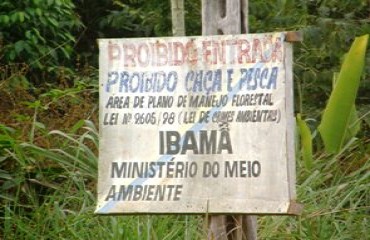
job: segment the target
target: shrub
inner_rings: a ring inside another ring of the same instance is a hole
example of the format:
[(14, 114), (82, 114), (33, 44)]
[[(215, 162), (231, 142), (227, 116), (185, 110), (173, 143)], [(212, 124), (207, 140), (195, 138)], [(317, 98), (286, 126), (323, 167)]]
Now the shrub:
[(72, 56), (75, 39), (73, 32), (83, 25), (74, 11), (75, 6), (71, 0), (3, 0), (0, 4), (0, 24), (1, 28), (0, 35), (0, 64), (3, 65), (11, 63), (25, 63), (35, 70), (44, 71), (56, 66), (64, 64)]

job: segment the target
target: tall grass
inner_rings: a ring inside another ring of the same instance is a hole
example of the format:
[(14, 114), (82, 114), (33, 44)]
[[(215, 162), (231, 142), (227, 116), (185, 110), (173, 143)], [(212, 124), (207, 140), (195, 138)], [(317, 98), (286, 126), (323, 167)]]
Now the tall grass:
[[(2, 217), (0, 215), (0, 239), (160, 239), (201, 239), (204, 233), (199, 216), (97, 216), (93, 214), (96, 201), (95, 186), (97, 179), (97, 158), (98, 132), (91, 121), (83, 121), (76, 124), (70, 134), (59, 131), (53, 131), (49, 132), (58, 148), (44, 148), (29, 142), (13, 143), (12, 150), (6, 149), (7, 159), (15, 160), (19, 166), (16, 173), (9, 173), (4, 170), (0, 171), (0, 178), (3, 182), (2, 190), (7, 193), (0, 195)], [(5, 189), (5, 185), (11, 186)]]
[[(298, 184), (297, 188), (299, 201), (304, 204), (304, 210), (302, 215), (298, 217), (262, 217), (260, 227), (260, 239), (267, 239), (370, 239), (370, 160), (369, 149), (364, 153), (359, 153), (362, 144), (364, 143), (359, 140), (347, 145), (340, 154), (334, 156), (330, 156), (323, 154), (316, 154), (313, 168), (309, 171), (303, 166), (303, 162), (300, 162), (298, 177)], [(362, 160), (352, 165), (348, 162), (354, 160), (347, 156), (357, 153), (361, 155)]]
[[(360, 120), (357, 116), (354, 104), (364, 65), (368, 35), (356, 39), (345, 59), (335, 86), (332, 92), (318, 129), (325, 148), (321, 150), (317, 130), (312, 135), (306, 122), (298, 115), (297, 121), (301, 136), (301, 156), (296, 157), (301, 160), (298, 165), (298, 198), (305, 206), (305, 210), (302, 216), (294, 218), (282, 218), (272, 217), (262, 219), (263, 230), (261, 234), (263, 239), (370, 239), (370, 143), (367, 135), (356, 139), (356, 135), (360, 130)], [(313, 157), (313, 136), (315, 136), (316, 155)], [(351, 125), (357, 125), (356, 131), (351, 131)]]
[[(60, 148), (42, 148), (30, 143), (13, 143), (13, 149), (5, 152), (21, 166), (16, 173), (2, 172), (0, 177), (5, 185), (13, 187), (8, 188), (7, 195), (1, 195), (1, 239), (134, 239), (185, 239), (189, 240), (206, 238), (202, 216), (158, 216), (154, 215), (126, 216), (97, 216), (93, 214), (96, 200), (95, 187), (97, 176), (97, 151), (98, 139), (97, 130), (91, 122), (84, 121), (77, 124), (74, 130), (69, 133), (54, 131), (49, 132)], [(298, 200), (305, 205), (304, 212), (300, 217), (284, 216), (259, 216), (259, 239), (370, 239), (370, 143), (363, 140), (357, 140), (347, 144), (338, 155), (328, 155), (318, 152), (314, 157), (314, 163), (308, 170), (303, 162), (298, 162)], [(36, 167), (30, 169), (31, 164)]]

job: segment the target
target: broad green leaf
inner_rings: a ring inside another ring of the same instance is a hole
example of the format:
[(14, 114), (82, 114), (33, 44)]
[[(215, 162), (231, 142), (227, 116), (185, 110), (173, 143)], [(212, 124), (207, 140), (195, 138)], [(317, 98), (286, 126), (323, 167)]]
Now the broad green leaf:
[(40, 5), (41, 1), (42, 0), (32, 0), (33, 4), (36, 5)]
[(312, 141), (312, 137), (311, 132), (305, 121), (301, 119), (301, 115), (299, 113), (297, 116), (297, 124), (299, 129), (301, 142), (301, 152), (304, 165), (307, 170), (311, 170), (313, 165), (313, 158)]
[(52, 6), (54, 4), (54, 0), (47, 0), (47, 4), (48, 6)]
[(11, 23), (16, 23), (18, 19), (18, 13), (16, 12), (14, 13), (10, 16), (10, 19)]
[(14, 51), (10, 51), (9, 54), (9, 58), (12, 62), (16, 57), (16, 52)]
[(25, 19), (25, 13), (23, 12), (18, 12), (18, 18), (21, 23), (23, 23)]
[(352, 106), (349, 118), (348, 127), (346, 130), (345, 138), (345, 142), (349, 141), (349, 140), (357, 135), (357, 134), (361, 129), (361, 121), (358, 116), (358, 112), (357, 112), (355, 104), (352, 105), (354, 106)]
[(3, 26), (7, 25), (9, 23), (10, 19), (7, 15), (1, 15), (0, 18), (0, 24), (1, 22)]
[(350, 127), (351, 114), (359, 86), (361, 75), (363, 71), (365, 60), (365, 56), (369, 35), (365, 35), (355, 39), (343, 63), (336, 83), (323, 114), (321, 123), (319, 127), (319, 131), (324, 142), (325, 148), (328, 153), (335, 153), (339, 151), (345, 143), (347, 129)]
[(59, 6), (63, 5), (62, 4), (60, 0), (55, 0), (54, 3), (55, 1), (55, 5)]
[(17, 55), (21, 53), (23, 51), (24, 47), (24, 41), (20, 40), (22, 41), (17, 41), (14, 45), (15, 50)]
[(32, 35), (30, 30), (29, 30), (25, 32), (25, 35), (27, 39), (31, 39)]
[(40, 8), (36, 8), (35, 11), (38, 16), (41, 16), (42, 14), (42, 10)]
[[(355, 137), (360, 130), (361, 126), (361, 120), (359, 119), (355, 104), (353, 104), (351, 110), (349, 118), (348, 127), (346, 130), (345, 137), (345, 142), (347, 142), (354, 137)], [(334, 73), (333, 82), (333, 90), (338, 80), (338, 73)]]

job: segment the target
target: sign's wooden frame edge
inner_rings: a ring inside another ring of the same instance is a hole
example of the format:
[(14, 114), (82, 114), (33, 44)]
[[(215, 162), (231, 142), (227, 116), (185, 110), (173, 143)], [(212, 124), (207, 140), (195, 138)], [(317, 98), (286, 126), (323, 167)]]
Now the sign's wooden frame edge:
[[(287, 181), (293, 184), (289, 184), (289, 189), (290, 201), (286, 212), (278, 213), (244, 213), (246, 212), (240, 213), (235, 212), (231, 213), (218, 212), (208, 213), (207, 212), (201, 213), (198, 212), (194, 213), (188, 212), (190, 213), (179, 212), (181, 213), (173, 212), (151, 212), (147, 213), (139, 212), (105, 213), (95, 211), (95, 215), (96, 214), (104, 216), (113, 215), (175, 215), (204, 215), (202, 214), (211, 215), (227, 214), (250, 215), (250, 214), (257, 215), (301, 215), (304, 205), (299, 203), (295, 201), (296, 195), (295, 187), (296, 183), (296, 175), (295, 154), (294, 150), (295, 146), (294, 137), (295, 134), (294, 129), (288, 129), (286, 133), (287, 141), (287, 169), (289, 181)], [(292, 65), (287, 63), (293, 63), (293, 49), (292, 44), (285, 49), (290, 52), (286, 55), (285, 62), (285, 66), (289, 67), (287, 72), (286, 79), (289, 84), (286, 85), (286, 99), (290, 99), (286, 101), (286, 109), (291, 112), (286, 112), (287, 118), (287, 125), (295, 126), (294, 110), (293, 105), (294, 105), (293, 98), (293, 72)], [(299, 31), (289, 31), (285, 33), (285, 42), (289, 43), (302, 42), (303, 40), (303, 33)]]

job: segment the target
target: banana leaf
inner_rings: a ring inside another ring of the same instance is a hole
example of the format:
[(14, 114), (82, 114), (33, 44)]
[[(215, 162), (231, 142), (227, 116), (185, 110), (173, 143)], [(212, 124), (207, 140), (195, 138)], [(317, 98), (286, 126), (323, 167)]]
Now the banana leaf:
[(304, 166), (307, 170), (311, 170), (313, 166), (313, 158), (312, 139), (312, 135), (310, 130), (305, 121), (301, 119), (301, 115), (299, 113), (297, 116), (297, 124), (299, 129), (301, 146), (301, 153), (304, 165)]
[(331, 153), (335, 153), (339, 152), (349, 138), (347, 134), (355, 132), (348, 129), (356, 123), (350, 120), (356, 119), (354, 116), (354, 106), (357, 93), (360, 83), (360, 81), (365, 62), (365, 56), (369, 35), (364, 35), (355, 39), (349, 51), (344, 60), (336, 83), (323, 114), (320, 126), (318, 128), (324, 143), (326, 152)]

